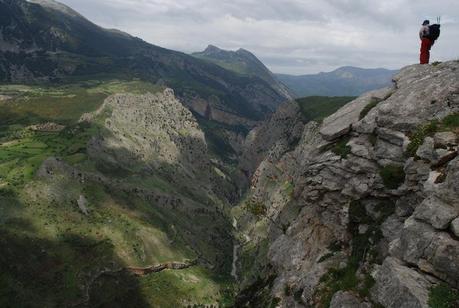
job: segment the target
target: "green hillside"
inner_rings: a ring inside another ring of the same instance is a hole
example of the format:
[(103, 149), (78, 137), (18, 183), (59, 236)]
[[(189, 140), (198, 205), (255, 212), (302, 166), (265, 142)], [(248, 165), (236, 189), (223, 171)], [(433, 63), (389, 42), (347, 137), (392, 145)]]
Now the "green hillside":
[[(120, 168), (107, 169), (89, 156), (87, 150), (90, 140), (104, 131), (98, 124), (77, 123), (82, 113), (95, 111), (110, 94), (123, 92), (142, 93), (160, 91), (161, 87), (138, 80), (127, 82), (111, 80), (107, 81), (87, 81), (59, 86), (0, 85), (0, 95), (11, 97), (0, 102), (0, 124), (0, 245), (0, 307), (15, 307), (109, 306), (114, 307), (132, 306), (173, 307), (200, 304), (225, 306), (231, 302), (233, 286), (229, 275), (231, 264), (231, 227), (220, 210), (216, 210), (215, 200), (210, 199), (197, 187), (171, 184), (168, 177)], [(51, 177), (41, 177), (36, 173), (48, 157), (59, 157), (66, 164), (87, 175), (84, 180), (71, 177), (64, 173), (56, 173)], [(128, 271), (128, 267), (144, 267), (171, 261), (184, 262), (198, 261), (188, 269), (163, 271), (152, 275), (136, 276)], [(136, 192), (140, 189), (149, 193), (177, 196), (185, 201), (184, 207), (173, 211), (147, 199)], [(61, 131), (40, 131), (29, 125), (51, 122), (65, 126)], [(85, 215), (76, 203), (80, 195), (84, 195), (88, 203), (89, 215)], [(106, 176), (110, 182), (97, 180), (98, 176)]]
[(350, 97), (346, 96), (340, 97), (313, 96), (312, 96), (301, 98), (296, 100), (306, 121), (320, 121), (330, 115), (334, 113), (340, 108), (351, 101), (355, 99), (355, 97)]
[(283, 94), (287, 98), (292, 98), (293, 95), (290, 89), (276, 79), (271, 71), (253, 54), (251, 52), (241, 48), (236, 51), (230, 51), (224, 50), (210, 44), (203, 52), (196, 52), (191, 55), (195, 57), (217, 65), (223, 68), (241, 75), (255, 77), (260, 79), (266, 82), (278, 92)]

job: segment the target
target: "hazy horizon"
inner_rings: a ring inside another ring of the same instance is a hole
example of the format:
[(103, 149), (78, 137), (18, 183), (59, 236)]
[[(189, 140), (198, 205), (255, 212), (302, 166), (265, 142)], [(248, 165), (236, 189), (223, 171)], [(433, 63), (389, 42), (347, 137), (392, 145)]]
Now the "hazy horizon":
[(419, 43), (418, 32), (421, 22), (426, 18), (434, 21), (437, 15), (442, 15), (442, 33), (432, 50), (432, 62), (459, 58), (459, 18), (454, 12), (459, 12), (459, 1), (452, 0), (426, 1), (413, 2), (408, 0), (370, 1), (357, 0), (353, 1), (326, 0), (321, 2), (313, 1), (287, 0), (280, 3), (273, 0), (264, 1), (262, 5), (256, 0), (215, 1), (205, 0), (61, 0), (95, 23), (107, 28), (115, 28), (139, 37), (152, 44), (187, 53), (202, 51), (210, 44), (228, 50), (246, 49), (252, 52), (275, 73), (299, 75), (327, 72), (343, 66), (352, 66), (364, 68), (375, 68), (398, 69), (406, 65), (417, 63), (419, 55)]

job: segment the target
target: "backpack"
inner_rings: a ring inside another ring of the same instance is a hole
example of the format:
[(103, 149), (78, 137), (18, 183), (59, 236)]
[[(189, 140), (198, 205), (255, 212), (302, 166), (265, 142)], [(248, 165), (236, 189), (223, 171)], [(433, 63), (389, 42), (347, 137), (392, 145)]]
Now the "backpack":
[(429, 33), (428, 38), (434, 41), (438, 39), (440, 35), (440, 24), (434, 24), (429, 26)]

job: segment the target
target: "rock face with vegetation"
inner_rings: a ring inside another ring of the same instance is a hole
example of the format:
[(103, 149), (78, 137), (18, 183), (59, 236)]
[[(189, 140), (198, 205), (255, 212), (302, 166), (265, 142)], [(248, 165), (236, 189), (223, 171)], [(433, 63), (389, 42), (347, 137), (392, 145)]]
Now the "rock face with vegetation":
[[(459, 243), (456, 232), (459, 213), (459, 169), (458, 146), (459, 124), (459, 62), (452, 61), (433, 66), (414, 65), (405, 68), (395, 76), (392, 87), (363, 95), (319, 123), (313, 121), (305, 124), (295, 117), (285, 117), (286, 123), (277, 126), (292, 128), (274, 143), (264, 143), (269, 147), (267, 156), (254, 172), (251, 188), (242, 204), (232, 210), (237, 222), (240, 245), (238, 267), (242, 288), (237, 301), (238, 305), (296, 307), (424, 307), (456, 307), (459, 303), (458, 283)], [(293, 144), (288, 140), (298, 130), (302, 131), (299, 141)], [(291, 145), (282, 147), (279, 152), (279, 144)]]

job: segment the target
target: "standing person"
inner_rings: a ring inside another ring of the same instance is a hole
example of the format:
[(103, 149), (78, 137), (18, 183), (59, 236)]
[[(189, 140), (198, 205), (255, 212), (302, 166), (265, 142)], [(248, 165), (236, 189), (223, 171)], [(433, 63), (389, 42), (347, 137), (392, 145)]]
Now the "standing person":
[(430, 51), (432, 44), (433, 46), (433, 42), (430, 38), (430, 30), (429, 28), (430, 22), (429, 20), (425, 20), (422, 25), (421, 30), (420, 28), (419, 35), (421, 40), (420, 59), (420, 64), (428, 64), (430, 59)]

